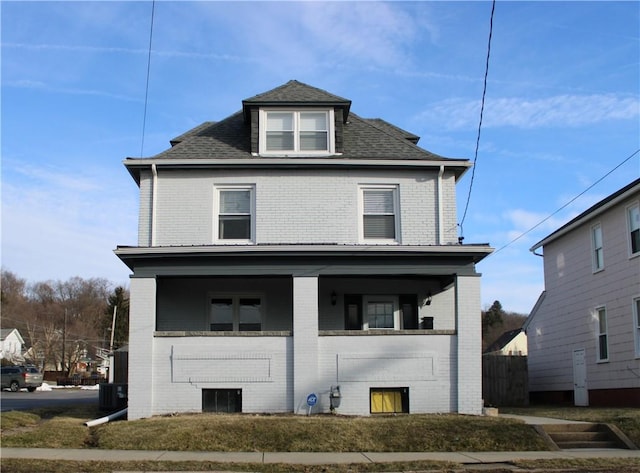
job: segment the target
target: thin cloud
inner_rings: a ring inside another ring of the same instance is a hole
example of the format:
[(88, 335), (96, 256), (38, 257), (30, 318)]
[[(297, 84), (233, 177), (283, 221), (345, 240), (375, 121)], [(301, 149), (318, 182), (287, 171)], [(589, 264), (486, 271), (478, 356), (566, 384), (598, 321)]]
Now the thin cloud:
[[(578, 127), (607, 121), (636, 119), (640, 114), (640, 101), (638, 97), (621, 96), (614, 94), (593, 94), (591, 95), (561, 95), (539, 99), (509, 98), (488, 99), (485, 105), (483, 126), (487, 128), (510, 127), (525, 129), (548, 127)], [(463, 129), (477, 127), (480, 107), (479, 102), (460, 99), (450, 99), (435, 104), (418, 116), (418, 120), (444, 126), (449, 129)]]
[(45, 82), (26, 79), (20, 79), (16, 80), (10, 80), (3, 83), (3, 88), (15, 88), (39, 90), (45, 92), (57, 94), (79, 95), (105, 97), (121, 101), (136, 102), (142, 102), (142, 99), (121, 94), (117, 94), (106, 91), (91, 89), (87, 89), (75, 87), (59, 87), (53, 86)]

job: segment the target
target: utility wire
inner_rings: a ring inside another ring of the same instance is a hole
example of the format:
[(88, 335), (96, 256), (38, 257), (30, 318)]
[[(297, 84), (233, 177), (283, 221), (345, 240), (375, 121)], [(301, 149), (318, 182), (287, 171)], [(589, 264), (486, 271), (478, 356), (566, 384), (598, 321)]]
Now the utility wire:
[(153, 28), (154, 20), (155, 4), (155, 0), (152, 0), (151, 18), (150, 31), (148, 53), (147, 70), (146, 79), (145, 94), (144, 107), (142, 128), (141, 149), (140, 153), (140, 157), (143, 157), (144, 144), (146, 123), (147, 109), (148, 98), (149, 84), (150, 72), (151, 56), (152, 48)]
[(490, 22), (488, 42), (483, 87), (479, 122), (473, 164), (472, 173), (465, 208), (460, 224), (461, 234), (462, 240), (464, 236), (463, 227), (469, 205), (473, 185), (475, 176), (476, 166), (478, 156), (483, 116), (487, 86), (487, 82), (490, 56), (493, 25), (493, 20), (496, 2), (497, 1), (493, 0), (490, 18)]
[(530, 228), (500, 248), (489, 255), (489, 257), (494, 255), (506, 248), (520, 239), (541, 225), (555, 215), (564, 209), (594, 187), (619, 168), (639, 153), (640, 153), (640, 149), (638, 149), (608, 172), (583, 191), (567, 202), (562, 206)]

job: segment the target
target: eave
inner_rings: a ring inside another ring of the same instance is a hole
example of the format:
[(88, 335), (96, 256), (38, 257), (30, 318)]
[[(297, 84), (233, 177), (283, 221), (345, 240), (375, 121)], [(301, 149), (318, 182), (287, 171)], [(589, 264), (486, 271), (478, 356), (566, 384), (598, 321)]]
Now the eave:
[(242, 159), (223, 159), (209, 158), (197, 159), (127, 158), (123, 163), (138, 185), (140, 181), (140, 170), (149, 169), (154, 165), (159, 169), (300, 169), (394, 169), (438, 169), (442, 168), (454, 171), (457, 181), (472, 165), (469, 160), (461, 159), (428, 160), (406, 159), (391, 159), (343, 158), (339, 156), (332, 157), (257, 157)]

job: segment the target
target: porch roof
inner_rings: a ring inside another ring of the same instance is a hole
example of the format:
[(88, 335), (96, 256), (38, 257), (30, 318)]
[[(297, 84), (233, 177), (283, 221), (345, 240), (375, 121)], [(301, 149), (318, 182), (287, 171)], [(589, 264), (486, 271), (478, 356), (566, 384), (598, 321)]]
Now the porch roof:
[(428, 275), (475, 274), (475, 264), (494, 251), (486, 244), (415, 246), (321, 245), (282, 244), (278, 245), (221, 245), (145, 247), (119, 246), (114, 252), (135, 274), (181, 274), (188, 275), (211, 274), (229, 275), (252, 274), (292, 274), (323, 275), (421, 274)]

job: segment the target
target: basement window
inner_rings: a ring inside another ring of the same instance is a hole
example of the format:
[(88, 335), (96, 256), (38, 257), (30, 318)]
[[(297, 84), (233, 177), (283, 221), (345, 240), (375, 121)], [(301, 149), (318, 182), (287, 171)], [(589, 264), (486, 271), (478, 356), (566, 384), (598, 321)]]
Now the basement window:
[(409, 413), (409, 387), (399, 387), (397, 388), (370, 388), (370, 414), (384, 414)]
[(238, 413), (242, 412), (242, 389), (202, 389), (202, 412), (228, 413)]

